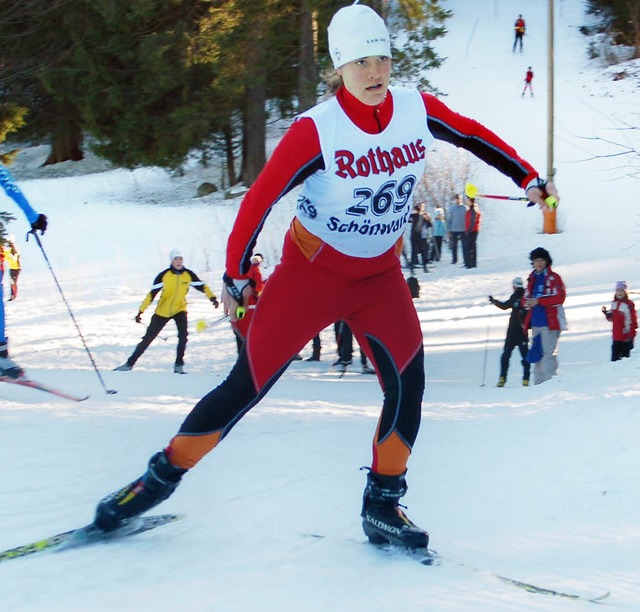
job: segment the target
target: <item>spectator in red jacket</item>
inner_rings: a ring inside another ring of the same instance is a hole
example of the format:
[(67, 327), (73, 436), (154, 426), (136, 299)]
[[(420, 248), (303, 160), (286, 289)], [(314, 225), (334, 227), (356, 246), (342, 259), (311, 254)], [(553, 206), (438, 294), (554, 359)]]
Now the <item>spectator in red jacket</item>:
[(534, 365), (534, 384), (539, 384), (549, 379), (556, 374), (558, 363), (556, 355), (557, 345), (561, 331), (567, 329), (564, 311), (562, 305), (566, 296), (565, 286), (560, 276), (551, 269), (552, 259), (548, 251), (540, 246), (530, 252), (530, 257), (534, 270), (529, 276), (527, 288), (523, 297), (523, 305), (528, 310), (524, 323), (525, 329), (532, 328), (532, 350), (534, 345), (540, 345), (542, 356)]
[(603, 305), (602, 312), (613, 325), (612, 332), (612, 342), (611, 361), (616, 361), (624, 358), (628, 358), (633, 347), (637, 328), (637, 319), (634, 302), (629, 299), (627, 293), (627, 285), (626, 281), (618, 281), (616, 284), (614, 297), (609, 310)]
[(525, 22), (520, 13), (514, 24), (515, 32), (515, 38), (513, 46), (513, 53), (516, 49), (516, 47), (519, 43), (519, 48), (521, 53), (523, 50), (523, 38), (525, 34)]
[(467, 269), (477, 267), (477, 241), (478, 233), (480, 228), (481, 214), (479, 207), (474, 198), (468, 198), (468, 207), (465, 216), (465, 230), (463, 246), (463, 252), (464, 264)]
[(236, 338), (238, 353), (239, 354), (246, 337), (259, 297), (263, 290), (265, 282), (263, 279), (260, 266), (264, 259), (261, 253), (256, 253), (250, 258), (251, 265), (247, 274), (248, 279), (252, 289), (252, 292), (247, 301), (243, 316), (235, 320), (231, 320), (231, 326)]

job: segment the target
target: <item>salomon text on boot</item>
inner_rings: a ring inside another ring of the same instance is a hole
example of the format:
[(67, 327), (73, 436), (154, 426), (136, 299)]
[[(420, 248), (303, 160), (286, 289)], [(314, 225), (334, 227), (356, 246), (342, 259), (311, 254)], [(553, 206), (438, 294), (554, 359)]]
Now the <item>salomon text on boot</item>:
[(406, 494), (408, 488), (403, 474), (398, 476), (386, 476), (370, 471), (367, 476), (367, 485), (364, 492), (362, 509), (363, 529), (365, 534), (373, 544), (389, 543), (411, 549), (427, 549), (429, 541), (429, 534), (412, 523), (398, 504), (399, 499)]
[(102, 499), (97, 506), (94, 524), (103, 531), (112, 531), (125, 526), (134, 518), (146, 512), (168, 498), (174, 492), (186, 470), (175, 466), (170, 463), (164, 451), (160, 451), (151, 457), (147, 471), (139, 478), (123, 488)]

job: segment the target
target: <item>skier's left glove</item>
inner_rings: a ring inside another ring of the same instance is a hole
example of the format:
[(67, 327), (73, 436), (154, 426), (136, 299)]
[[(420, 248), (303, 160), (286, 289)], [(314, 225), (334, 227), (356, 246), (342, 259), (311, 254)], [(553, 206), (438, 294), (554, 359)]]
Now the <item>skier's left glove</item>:
[(47, 228), (48, 223), (47, 218), (44, 214), (39, 214), (37, 219), (31, 225), (32, 230), (35, 235), (36, 230), (40, 230), (43, 235)]
[(215, 308), (217, 309), (219, 306), (219, 302), (215, 296), (213, 296), (210, 300), (214, 307)]
[(138, 323), (142, 323), (141, 318), (142, 312), (138, 312), (136, 316), (135, 317), (135, 322)]

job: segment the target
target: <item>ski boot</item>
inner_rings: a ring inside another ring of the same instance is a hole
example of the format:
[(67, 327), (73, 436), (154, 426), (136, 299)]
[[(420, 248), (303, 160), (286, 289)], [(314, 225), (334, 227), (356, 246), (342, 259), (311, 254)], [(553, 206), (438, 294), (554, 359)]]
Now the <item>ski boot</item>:
[(386, 476), (369, 471), (367, 478), (367, 485), (364, 491), (362, 513), (361, 511), (363, 529), (370, 542), (374, 544), (390, 543), (407, 549), (427, 549), (429, 541), (429, 534), (412, 523), (398, 504), (398, 500), (406, 493), (408, 488), (403, 474), (398, 476)]
[(15, 379), (22, 378), (25, 374), (24, 370), (9, 358), (8, 351), (8, 337), (4, 342), (0, 342), (0, 376)]
[(171, 465), (164, 451), (160, 451), (152, 456), (149, 462), (147, 471), (139, 478), (123, 488), (103, 498), (98, 504), (94, 521), (95, 526), (106, 532), (112, 531), (125, 526), (134, 518), (146, 512), (168, 498), (174, 491), (187, 470)]

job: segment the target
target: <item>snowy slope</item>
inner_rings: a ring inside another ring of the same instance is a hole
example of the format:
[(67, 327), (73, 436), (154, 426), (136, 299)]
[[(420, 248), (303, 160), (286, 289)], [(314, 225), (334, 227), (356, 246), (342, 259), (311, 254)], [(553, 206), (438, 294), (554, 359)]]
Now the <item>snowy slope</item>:
[[(330, 369), (334, 348), (330, 329), (323, 332), (323, 360), (318, 364), (296, 363), (218, 449), (202, 461), (160, 511), (186, 513), (187, 520), (121, 543), (0, 565), (0, 609), (27, 611), (141, 610), (244, 611), (414, 611), (587, 610), (594, 604), (525, 592), (496, 580), (493, 573), (567, 592), (594, 595), (612, 591), (607, 603), (622, 611), (640, 609), (640, 492), (638, 355), (619, 363), (609, 363), (610, 329), (599, 309), (611, 300), (615, 280), (626, 279), (633, 290), (640, 287), (637, 207), (620, 159), (581, 160), (612, 150), (589, 138), (630, 139), (638, 135), (617, 130), (623, 120), (638, 125), (638, 78), (612, 81), (611, 71), (586, 60), (586, 42), (577, 29), (585, 21), (580, 0), (556, 1), (556, 161), (562, 234), (541, 236), (541, 212), (520, 204), (483, 200), (484, 225), (479, 242), (479, 268), (468, 272), (444, 260), (422, 278), (422, 297), (416, 301), (425, 334), (427, 389), (422, 429), (409, 464), (408, 514), (431, 533), (432, 545), (446, 561), (429, 569), (406, 557), (381, 553), (365, 543), (358, 518), (365, 473), (382, 395), (374, 378), (349, 373), (340, 381)], [(171, 374), (176, 334), (169, 326), (129, 374), (110, 371), (127, 357), (143, 331), (132, 319), (155, 274), (167, 264), (169, 250), (179, 246), (190, 266), (219, 291), (225, 243), (239, 200), (192, 197), (199, 182), (212, 176), (195, 166), (179, 179), (157, 169), (111, 170), (94, 160), (39, 170), (46, 149), (25, 150), (11, 170), (35, 207), (50, 216), (50, 228), (42, 242), (108, 388), (118, 389), (117, 395), (105, 394), (35, 243), (23, 241), (24, 218), (11, 224), (24, 256), (19, 300), (7, 304), (8, 331), (15, 360), (37, 379), (92, 398), (79, 405), (7, 384), (0, 387), (0, 516), (0, 550), (89, 522), (97, 499), (140, 474), (148, 457), (167, 442), (195, 402), (226, 375), (235, 355), (235, 342), (227, 324), (196, 333), (195, 321), (220, 316), (200, 294), (191, 295), (187, 377)], [(450, 0), (455, 16), (439, 51), (448, 58), (444, 68), (431, 76), (452, 107), (493, 127), (544, 173), (546, 162), (546, 3), (530, 0)], [(528, 274), (527, 253), (538, 244), (549, 248), (568, 288), (567, 312), (570, 328), (560, 339), (560, 375), (543, 385), (522, 389), (518, 361), (513, 357), (507, 388), (494, 388), (508, 316), (489, 304), (486, 295), (509, 296), (511, 278)], [(272, 270), (295, 203), (289, 196), (273, 212), (258, 245)], [(484, 192), (520, 195), (508, 179), (477, 164), (474, 179)], [(512, 23), (521, 12), (529, 24), (524, 54), (511, 54)], [(519, 97), (526, 66), (534, 66), (536, 99)]]

